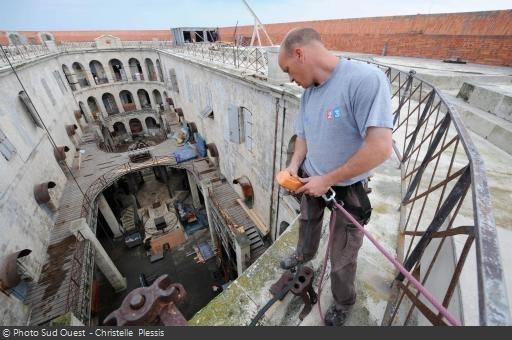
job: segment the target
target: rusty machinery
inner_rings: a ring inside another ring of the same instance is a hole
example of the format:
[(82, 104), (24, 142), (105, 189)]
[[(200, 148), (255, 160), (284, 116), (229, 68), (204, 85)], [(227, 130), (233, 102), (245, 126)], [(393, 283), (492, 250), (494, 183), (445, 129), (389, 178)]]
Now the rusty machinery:
[(175, 326), (187, 326), (187, 321), (176, 306), (183, 302), (186, 296), (186, 292), (183, 286), (177, 283), (172, 283), (168, 275), (161, 275), (150, 287), (141, 287), (133, 290), (126, 296), (119, 308), (108, 315), (103, 323), (108, 326), (131, 326), (152, 325)]

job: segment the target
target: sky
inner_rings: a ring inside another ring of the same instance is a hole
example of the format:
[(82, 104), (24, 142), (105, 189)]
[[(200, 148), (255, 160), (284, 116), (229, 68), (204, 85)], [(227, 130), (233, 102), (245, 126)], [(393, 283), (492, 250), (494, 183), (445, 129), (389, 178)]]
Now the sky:
[[(12, 31), (19, 30), (52, 31), (58, 30), (167, 29), (172, 27), (195, 26), (217, 27), (253, 24), (253, 18), (241, 0), (122, 0), (3, 0), (0, 9), (0, 30)], [(323, 0), (246, 0), (264, 24), (282, 22), (364, 17), (418, 14), (482, 11), (504, 9), (512, 9), (512, 0), (506, 0), (361, 0), (357, 1)]]

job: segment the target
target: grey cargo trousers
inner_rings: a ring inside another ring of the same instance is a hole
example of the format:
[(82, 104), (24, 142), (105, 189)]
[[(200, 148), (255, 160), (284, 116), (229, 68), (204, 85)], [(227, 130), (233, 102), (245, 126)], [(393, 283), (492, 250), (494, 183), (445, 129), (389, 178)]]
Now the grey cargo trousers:
[[(363, 233), (359, 230), (340, 212), (337, 212), (336, 217), (330, 255), (331, 269), (331, 288), (337, 310), (347, 310), (354, 304), (356, 300), (355, 277), (356, 273), (358, 252), (363, 242)], [(296, 254), (300, 256), (302, 254), (305, 261), (309, 261), (316, 255), (319, 245), (323, 221), (324, 211), (326, 206), (323, 198), (303, 195), (301, 201), (301, 214), (299, 222), (299, 237)], [(354, 189), (351, 187), (347, 189), (346, 197), (342, 200), (346, 203), (355, 207), (361, 207), (361, 204), (356, 194)], [(307, 236), (306, 228), (310, 227), (309, 242), (305, 239)], [(357, 216), (353, 215), (358, 222), (363, 226), (363, 221)]]

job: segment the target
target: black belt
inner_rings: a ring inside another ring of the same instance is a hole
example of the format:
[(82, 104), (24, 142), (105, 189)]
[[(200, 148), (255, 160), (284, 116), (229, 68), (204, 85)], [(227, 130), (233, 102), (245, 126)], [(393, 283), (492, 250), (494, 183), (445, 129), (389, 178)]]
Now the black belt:
[[(363, 225), (368, 223), (371, 215), (372, 208), (368, 196), (366, 192), (362, 181), (359, 181), (348, 186), (333, 186), (332, 188), (336, 194), (335, 199), (338, 201), (343, 201), (343, 205), (346, 210), (351, 214), (358, 217), (363, 221)], [(360, 202), (361, 206), (359, 207), (346, 203), (346, 199), (345, 199), (349, 189), (353, 189)]]

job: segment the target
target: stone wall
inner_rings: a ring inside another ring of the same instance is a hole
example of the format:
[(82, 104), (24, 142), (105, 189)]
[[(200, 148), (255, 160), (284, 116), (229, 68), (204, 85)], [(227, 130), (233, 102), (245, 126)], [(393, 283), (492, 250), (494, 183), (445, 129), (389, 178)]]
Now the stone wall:
[[(67, 154), (67, 162), (71, 165), (75, 152), (75, 148), (65, 129), (68, 124), (79, 124), (73, 114), (78, 108), (68, 84), (62, 85), (52, 72), (59, 70), (62, 77), (62, 71), (59, 64), (54, 57), (47, 57), (34, 62), (16, 67), (18, 74), (25, 88), (23, 89), (10, 69), (3, 69), (0, 74), (0, 128), (15, 152), (9, 160), (0, 155), (0, 214), (0, 257), (27, 248), (32, 250), (25, 263), (29, 276), (37, 281), (46, 259), (46, 250), (50, 231), (54, 223), (55, 214), (48, 206), (37, 204), (34, 194), (34, 186), (44, 182), (52, 181), (56, 183), (53, 199), (57, 203), (66, 182), (66, 177), (53, 155), (53, 148), (44, 130), (36, 125), (18, 95), (20, 91), (26, 91), (58, 146), (67, 146), (71, 149)], [(0, 324), (24, 324), (27, 317), (27, 308), (17, 298), (0, 294)]]
[[(176, 73), (178, 92), (168, 81), (169, 94), (174, 101), (176, 107), (182, 107), (186, 121), (195, 122), (200, 132), (208, 143), (215, 143), (220, 153), (220, 170), (230, 183), (240, 176), (246, 175), (252, 183), (255, 200), (254, 209), (265, 224), (271, 227), (272, 240), (275, 238), (275, 226), (281, 222), (276, 220), (278, 199), (278, 188), (274, 181), (275, 172), (280, 170), (285, 162), (288, 143), (293, 134), (294, 119), (298, 109), (300, 91), (292, 92), (253, 77), (247, 76), (237, 71), (229, 71), (174, 55), (162, 53), (161, 57), (166, 74), (170, 71)], [(236, 143), (229, 140), (229, 111), (242, 107), (252, 112), (252, 152), (244, 141)], [(202, 118), (200, 114), (208, 105), (213, 109), (214, 118)], [(289, 219), (285, 214), (284, 218)], [(281, 147), (282, 142), (285, 146)]]

